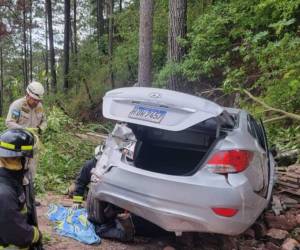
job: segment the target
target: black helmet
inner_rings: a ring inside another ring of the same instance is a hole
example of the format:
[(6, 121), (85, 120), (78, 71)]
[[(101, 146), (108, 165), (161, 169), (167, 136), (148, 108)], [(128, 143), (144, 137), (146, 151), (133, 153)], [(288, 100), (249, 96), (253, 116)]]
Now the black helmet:
[(34, 136), (28, 131), (23, 129), (9, 129), (0, 134), (0, 157), (32, 157), (33, 155)]

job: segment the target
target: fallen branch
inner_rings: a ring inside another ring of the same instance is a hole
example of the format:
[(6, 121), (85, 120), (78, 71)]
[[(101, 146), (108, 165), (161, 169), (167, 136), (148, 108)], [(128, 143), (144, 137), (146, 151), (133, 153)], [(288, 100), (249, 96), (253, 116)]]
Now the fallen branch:
[(279, 159), (284, 158), (290, 158), (297, 157), (299, 155), (300, 151), (299, 149), (294, 149), (292, 150), (288, 150), (283, 152), (279, 152), (275, 158), (279, 160)]
[(244, 89), (236, 89), (234, 90), (240, 91), (242, 90), (246, 95), (256, 102), (260, 104), (271, 111), (274, 111), (282, 114), (289, 118), (294, 119), (300, 121), (300, 115), (299, 115), (292, 113), (276, 108), (274, 108), (265, 103), (256, 97), (251, 94), (251, 93)]
[(283, 116), (275, 117), (262, 121), (265, 123), (268, 123), (277, 121), (288, 118), (286, 115), (281, 115)]
[[(238, 88), (234, 88), (235, 91), (244, 93), (245, 94), (251, 99), (266, 108), (267, 109), (262, 112), (272, 111), (275, 112), (282, 114), (282, 116), (274, 118), (271, 118), (265, 121), (266, 122), (271, 122), (283, 119), (289, 118), (294, 119), (300, 121), (300, 115), (288, 112), (287, 111), (272, 107), (267, 104), (251, 94), (250, 92), (244, 89)], [(217, 91), (223, 91), (223, 89), (221, 88), (211, 88), (213, 89), (203, 91), (199, 94), (204, 94), (211, 93)]]

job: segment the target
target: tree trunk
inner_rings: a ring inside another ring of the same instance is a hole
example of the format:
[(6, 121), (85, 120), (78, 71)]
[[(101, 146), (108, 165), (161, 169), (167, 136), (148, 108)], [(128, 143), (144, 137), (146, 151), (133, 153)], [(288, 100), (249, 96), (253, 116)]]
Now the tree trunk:
[(104, 34), (104, 23), (103, 10), (104, 12), (103, 0), (96, 0), (96, 4), (97, 20), (97, 35), (98, 47), (99, 53), (104, 52), (104, 49), (102, 44), (101, 43), (101, 38)]
[(0, 44), (0, 116), (4, 115), (3, 114), (3, 86), (4, 80), (3, 63), (3, 51), (1, 43)]
[[(173, 64), (180, 63), (185, 53), (185, 50), (183, 46), (181, 46), (178, 40), (184, 38), (185, 38), (187, 29), (186, 27), (187, 15), (187, 0), (169, 0), (169, 20), (168, 43), (168, 59), (169, 63)], [(185, 90), (185, 85), (183, 77), (177, 72), (170, 74), (168, 82), (168, 88), (175, 90)]]
[(24, 93), (26, 90), (26, 88), (28, 84), (28, 70), (27, 53), (27, 43), (26, 26), (26, 12), (25, 3), (24, 1), (23, 11), (22, 9), (23, 21), (22, 19), (23, 23), (23, 74), (24, 84), (23, 89), (24, 87)]
[(95, 104), (92, 97), (90, 93), (89, 87), (87, 83), (86, 79), (83, 79), (83, 81), (87, 94), (89, 99), (91, 103), (91, 106), (95, 106)]
[[(49, 60), (48, 43), (48, 20), (46, 10), (45, 12), (45, 74), (46, 84), (45, 82), (46, 88), (46, 92), (49, 93), (49, 80), (48, 76), (49, 68)], [(45, 10), (46, 8), (46, 2), (45, 4)]]
[(77, 57), (78, 49), (77, 34), (77, 0), (74, 0), (73, 5), (73, 32), (74, 46), (75, 60), (76, 62), (78, 58)]
[(139, 38), (139, 61), (138, 78), (138, 82), (139, 86), (152, 86), (152, 48), (153, 18), (154, 0), (140, 0), (140, 15)]
[(30, 81), (32, 81), (33, 77), (33, 61), (32, 44), (32, 8), (33, 10), (32, 5), (32, 0), (30, 0), (30, 18), (29, 35), (29, 49), (30, 65)]
[[(74, 55), (74, 66), (77, 70), (78, 64), (78, 49), (77, 32), (77, 0), (73, 0), (73, 31)], [(75, 90), (77, 94), (79, 92), (80, 82), (77, 78), (75, 84)]]
[(57, 90), (56, 71), (55, 66), (55, 55), (53, 38), (53, 34), (52, 17), (52, 11), (51, 0), (46, 0), (47, 8), (48, 23), (49, 37), (50, 56), (50, 60), (51, 76), (51, 91), (56, 94)]
[(121, 0), (119, 0), (119, 12), (122, 12), (122, 5), (123, 1)]
[(115, 87), (114, 80), (113, 70), (112, 66), (113, 52), (113, 16), (114, 0), (109, 0), (108, 12), (109, 24), (109, 37), (108, 46), (109, 64), (109, 81), (113, 89)]
[(66, 94), (69, 88), (69, 60), (70, 40), (70, 29), (71, 25), (70, 20), (70, 0), (65, 0), (64, 3), (64, 24), (65, 22), (64, 31), (64, 80), (63, 89)]

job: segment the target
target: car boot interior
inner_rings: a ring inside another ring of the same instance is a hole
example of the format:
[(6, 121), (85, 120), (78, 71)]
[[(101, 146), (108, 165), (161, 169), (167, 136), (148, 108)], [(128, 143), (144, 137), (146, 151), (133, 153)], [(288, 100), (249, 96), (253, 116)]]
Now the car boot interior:
[(218, 124), (215, 119), (210, 119), (206, 121), (182, 131), (170, 131), (131, 124), (129, 126), (134, 133), (137, 139), (134, 155), (134, 165), (139, 168), (154, 172), (172, 175), (192, 175), (198, 168), (200, 162), (217, 139), (224, 135), (224, 132), (220, 132)]

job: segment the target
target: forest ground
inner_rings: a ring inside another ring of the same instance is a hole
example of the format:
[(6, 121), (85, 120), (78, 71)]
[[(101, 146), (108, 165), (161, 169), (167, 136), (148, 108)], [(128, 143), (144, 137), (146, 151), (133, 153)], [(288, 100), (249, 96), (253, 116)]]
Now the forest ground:
[(300, 197), (292, 197), (297, 200), (291, 199), (291, 195), (283, 194), (275, 188), (274, 195), (279, 199), (288, 202), (295, 201), (294, 208), (281, 210), (280, 215), (276, 216), (270, 208), (263, 213), (252, 227), (242, 234), (234, 237), (200, 233), (188, 234), (184, 234), (180, 237), (176, 237), (168, 234), (158, 237), (146, 237), (136, 236), (133, 243), (124, 243), (113, 240), (101, 239), (101, 243), (96, 246), (91, 246), (83, 244), (70, 238), (60, 236), (54, 230), (55, 225), (48, 220), (47, 215), (48, 206), (52, 203), (60, 204), (68, 207), (72, 205), (72, 200), (65, 195), (59, 195), (48, 192), (43, 197), (39, 197), (41, 202), (41, 206), (37, 207), (39, 225), (44, 237), (44, 246), (45, 250), (115, 250), (182, 250), (254, 250), (296, 250), (300, 249), (300, 204)]
[(101, 244), (95, 246), (91, 246), (83, 244), (77, 241), (70, 238), (59, 236), (54, 230), (54, 224), (48, 220), (47, 216), (47, 212), (49, 204), (53, 203), (62, 204), (66, 206), (72, 205), (72, 200), (65, 196), (48, 193), (41, 198), (41, 206), (37, 207), (38, 218), (40, 230), (42, 231), (46, 242), (44, 245), (45, 250), (62, 250), (66, 249), (75, 250), (92, 250), (96, 249), (115, 250), (125, 250), (129, 249), (136, 250), (150, 250), (163, 249), (170, 244), (175, 246), (171, 239), (167, 238), (152, 238), (136, 237), (133, 243), (124, 243), (118, 242), (113, 240), (101, 239)]

